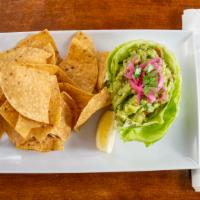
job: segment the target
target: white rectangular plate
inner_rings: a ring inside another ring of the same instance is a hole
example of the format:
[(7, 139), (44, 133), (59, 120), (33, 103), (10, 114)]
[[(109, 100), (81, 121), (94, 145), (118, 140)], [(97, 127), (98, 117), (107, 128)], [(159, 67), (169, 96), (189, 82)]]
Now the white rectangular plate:
[[(64, 152), (58, 152), (40, 153), (31, 151), (17, 150), (9, 141), (5, 135), (0, 142), (0, 173), (51, 173), (94, 172), (138, 171), (159, 170), (182, 169), (192, 169), (200, 167), (199, 162), (198, 112), (197, 99), (197, 91), (196, 70), (193, 43), (193, 37), (192, 32), (168, 30), (104, 30), (100, 31), (94, 30), (92, 31), (83, 31), (93, 37), (98, 50), (111, 50), (121, 43), (135, 39), (146, 39), (155, 41), (166, 45), (176, 56), (181, 66), (182, 80), (182, 97), (179, 115), (169, 130), (167, 134), (163, 139), (152, 146), (147, 148), (141, 143), (134, 142), (124, 143), (117, 137), (112, 154), (106, 154), (97, 150), (95, 146), (95, 137), (96, 127), (100, 112), (95, 114), (82, 129), (80, 134), (73, 134), (70, 140), (66, 143)], [(5, 50), (14, 47), (18, 41), (31, 33), (29, 32), (23, 32), (19, 33), (0, 33), (0, 50)], [(61, 55), (64, 56), (71, 38), (75, 31), (53, 31), (52, 34), (58, 46)]]

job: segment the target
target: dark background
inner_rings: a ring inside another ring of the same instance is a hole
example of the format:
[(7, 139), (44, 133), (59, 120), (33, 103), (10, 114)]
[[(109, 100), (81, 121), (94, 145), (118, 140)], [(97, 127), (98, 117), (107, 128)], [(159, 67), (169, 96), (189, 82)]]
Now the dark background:
[[(0, 32), (28, 31), (39, 30), (46, 28), (50, 30), (91, 29), (181, 29), (181, 16), (184, 9), (189, 8), (200, 8), (200, 0), (166, 0), (161, 2), (161, 0), (102, 0), (48, 0), (0, 0)], [(189, 170), (181, 171), (144, 172), (134, 173), (111, 173), (89, 174), (80, 174), (24, 175), (0, 175), (0, 200), (4, 199), (9, 200), (36, 199), (49, 200), (65, 199), (74, 200), (85, 199), (89, 200), (102, 199), (124, 200), (128, 199), (135, 200), (169, 200), (200, 200), (200, 194), (194, 193), (191, 184), (191, 179)]]

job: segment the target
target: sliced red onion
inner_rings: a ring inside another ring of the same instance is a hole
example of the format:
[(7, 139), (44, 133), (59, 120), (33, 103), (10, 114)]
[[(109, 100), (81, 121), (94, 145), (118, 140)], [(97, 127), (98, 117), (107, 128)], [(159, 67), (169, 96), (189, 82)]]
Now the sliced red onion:
[(152, 91), (151, 90), (147, 96), (147, 100), (148, 98), (149, 103), (151, 103), (155, 102), (156, 98), (154, 92)]
[(159, 92), (162, 87), (163, 89), (164, 84), (164, 79), (161, 73), (159, 73), (158, 87), (159, 88), (157, 88)]
[[(133, 75), (135, 71), (134, 60), (133, 58), (133, 62), (130, 62), (125, 73), (125, 76), (128, 80), (129, 78), (129, 83), (132, 89), (137, 93), (138, 98), (139, 102), (144, 94), (144, 86), (143, 79), (145, 75), (146, 72), (144, 71), (141, 73), (139, 78), (134, 78)], [(159, 77), (158, 81), (157, 92), (164, 88), (164, 79), (161, 72), (162, 66), (162, 59), (158, 57), (156, 57), (145, 63), (140, 64), (139, 67), (141, 67), (143, 69), (149, 65), (152, 64), (158, 73)], [(147, 96), (147, 98), (148, 102), (152, 103), (156, 101), (155, 91), (151, 90)], [(162, 98), (166, 98), (166, 94), (164, 94), (163, 94)], [(166, 91), (164, 92), (166, 93)]]

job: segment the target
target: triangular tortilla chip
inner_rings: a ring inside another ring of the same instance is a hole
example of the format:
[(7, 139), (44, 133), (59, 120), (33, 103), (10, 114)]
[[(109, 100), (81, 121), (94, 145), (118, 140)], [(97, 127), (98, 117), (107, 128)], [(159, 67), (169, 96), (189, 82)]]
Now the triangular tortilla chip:
[(1, 116), (0, 117), (0, 140), (1, 138), (5, 132), (6, 131), (5, 126), (6, 122), (4, 118)]
[(54, 39), (52, 37), (47, 29), (44, 30), (38, 33), (31, 35), (24, 39), (20, 41), (17, 45), (17, 47), (25, 47), (23, 46), (34, 47), (44, 49), (45, 49), (48, 44), (50, 43), (54, 49), (55, 51), (56, 59), (56, 63), (59, 62), (60, 58), (57, 47), (56, 46)]
[(0, 115), (6, 120), (8, 124), (20, 134), (23, 138), (27, 138), (27, 137), (29, 133), (32, 128), (41, 127), (42, 125), (41, 123), (28, 119), (22, 116), (11, 106), (7, 100), (6, 100), (0, 108)]
[(50, 64), (54, 64), (55, 65), (57, 61), (56, 58), (55, 51), (53, 47), (49, 42), (47, 45), (43, 47), (43, 49), (51, 54), (51, 56), (48, 60), (47, 63)]
[(35, 138), (31, 138), (31, 139), (22, 144), (20, 144), (16, 145), (17, 148), (22, 149), (29, 150), (33, 150), (42, 152), (55, 151), (63, 151), (64, 149), (64, 141), (56, 137), (54, 137), (50, 135), (48, 135), (44, 141), (40, 142), (38, 142)]
[(62, 99), (62, 107), (61, 120), (59, 125), (54, 127), (54, 129), (50, 132), (51, 134), (60, 138), (65, 141), (69, 138), (71, 132), (72, 120), (72, 113), (70, 109), (70, 108), (66, 102)]
[(58, 70), (58, 66), (50, 64), (40, 64), (24, 63), (20, 62), (17, 64), (24, 66), (28, 68), (33, 68), (37, 70), (41, 70), (42, 71), (47, 72), (51, 75), (56, 75)]
[(106, 72), (106, 63), (109, 53), (110, 52), (106, 52), (107, 51), (103, 52), (99, 52), (97, 53), (98, 69), (98, 73), (97, 88), (98, 91), (102, 89), (104, 84)]
[(7, 100), (1, 105), (0, 110), (0, 114), (7, 122), (12, 128), (15, 128), (18, 118), (19, 114), (9, 103)]
[(59, 83), (59, 85), (61, 92), (64, 91), (70, 95), (75, 101), (79, 109), (81, 110), (86, 106), (88, 102), (92, 97), (93, 96), (92, 94), (78, 88), (77, 87), (67, 83)]
[(0, 106), (4, 103), (6, 99), (4, 94), (3, 93), (2, 89), (1, 88), (0, 86)]
[(49, 125), (40, 127), (41, 128), (35, 128), (30, 132), (29, 137), (26, 141), (15, 131), (8, 130), (8, 133), (9, 137), (14, 144), (16, 144), (16, 147), (22, 149), (26, 149), (40, 151), (62, 150), (64, 149), (64, 143), (68, 138), (70, 135), (71, 129), (70, 127), (72, 119), (71, 111), (68, 105), (62, 99), (62, 107), (61, 120), (59, 125), (54, 127)]
[(56, 76), (53, 76), (52, 79), (52, 83), (51, 96), (49, 104), (49, 123), (53, 125), (58, 125), (60, 123), (61, 115), (61, 109), (62, 111), (61, 104), (61, 98), (60, 91)]
[(58, 67), (56, 75), (57, 75), (58, 82), (64, 82), (69, 83), (73, 85), (76, 85), (72, 80), (65, 72), (62, 68)]
[(61, 99), (62, 105), (61, 119), (59, 124), (55, 126), (48, 125), (37, 128), (32, 129), (30, 133), (30, 137), (34, 137), (40, 142), (44, 141), (49, 134), (53, 135), (60, 138), (60, 139), (65, 140), (69, 137), (71, 131), (72, 117), (72, 113), (69, 107), (64, 101), (65, 100)]
[(51, 64), (37, 64), (27, 63), (19, 62), (20, 65), (24, 65), (23, 66), (32, 68), (44, 71), (49, 72), (49, 74), (54, 75), (58, 76), (57, 77), (58, 82), (64, 82), (69, 83), (73, 85), (75, 85), (75, 84), (66, 74), (59, 66)]
[(76, 33), (71, 42), (71, 44), (66, 57), (60, 64), (60, 65), (64, 70), (68, 76), (72, 79), (72, 81), (82, 89), (89, 92), (93, 92), (94, 89), (97, 81), (98, 71), (97, 61), (96, 56), (96, 52), (94, 44), (93, 44), (91, 39), (83, 33), (81, 32), (77, 32), (79, 33)]
[(35, 128), (43, 126), (42, 125), (42, 123), (31, 120), (24, 117), (20, 115), (19, 115), (15, 128), (15, 129), (23, 138), (27, 138), (31, 130), (31, 129)]
[(61, 91), (61, 95), (64, 100), (68, 105), (70, 109), (73, 116), (72, 124), (72, 128), (74, 127), (78, 119), (80, 112), (80, 110), (76, 104), (75, 100), (68, 94), (67, 93), (63, 91), (62, 93)]
[(13, 144), (19, 144), (25, 142), (26, 140), (17, 133), (7, 122), (5, 125), (6, 134), (8, 135), (8, 136), (10, 140)]
[(51, 135), (48, 135), (45, 139), (44, 141), (40, 142), (34, 137), (30, 138), (27, 140), (26, 140), (19, 135), (15, 130), (8, 126), (6, 128), (6, 132), (13, 144), (15, 144), (17, 148), (22, 149), (39, 151), (43, 152), (47, 152), (53, 150), (64, 150), (64, 141), (63, 141), (59, 138), (55, 137)]
[(18, 62), (22, 62), (36, 64), (46, 64), (52, 55), (46, 51), (42, 49), (30, 47), (24, 47), (20, 48), (15, 48), (8, 51), (6, 51), (1, 54), (0, 55), (0, 66), (5, 63), (11, 62), (13, 61)]
[(14, 109), (22, 115), (30, 119), (40, 122), (49, 123), (49, 103), (51, 95), (52, 77), (55, 75), (50, 75), (46, 72), (44, 72), (34, 69), (10, 63), (10, 64), (5, 66), (2, 70), (1, 82), (1, 86), (2, 90), (8, 101)]
[(103, 108), (111, 104), (111, 100), (110, 95), (105, 87), (101, 92), (93, 96), (83, 110), (80, 115), (74, 129), (78, 131), (79, 131), (79, 129), (94, 113)]
[(77, 32), (74, 37), (76, 37), (77, 40), (81, 42), (82, 45), (88, 49), (93, 53), (96, 53), (96, 48), (92, 40), (93, 39), (84, 33), (82, 32)]

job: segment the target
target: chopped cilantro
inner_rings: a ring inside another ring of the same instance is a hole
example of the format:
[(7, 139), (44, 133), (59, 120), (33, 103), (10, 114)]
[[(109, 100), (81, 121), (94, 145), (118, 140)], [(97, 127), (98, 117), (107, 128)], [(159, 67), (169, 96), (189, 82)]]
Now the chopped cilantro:
[(157, 72), (154, 70), (152, 71), (147, 75), (153, 77), (157, 76)]
[(147, 85), (151, 86), (152, 87), (156, 87), (157, 85), (157, 81), (158, 83), (156, 75), (155, 77), (153, 77), (146, 75), (143, 80), (144, 84)]
[(147, 96), (150, 91), (150, 87), (146, 86), (144, 88), (144, 94)]
[(152, 77), (151, 76), (149, 85), (152, 87), (157, 87), (157, 78), (156, 77)]
[(139, 77), (141, 73), (141, 68), (137, 66), (135, 70), (134, 75), (135, 78), (139, 78)]
[(150, 90), (152, 90), (156, 88), (157, 88), (158, 83), (158, 79), (157, 74), (155, 71), (153, 71), (147, 74), (146, 75), (143, 79), (144, 87), (144, 94), (147, 96), (149, 94)]
[(154, 68), (154, 66), (150, 64), (147, 66), (147, 73), (151, 72)]

